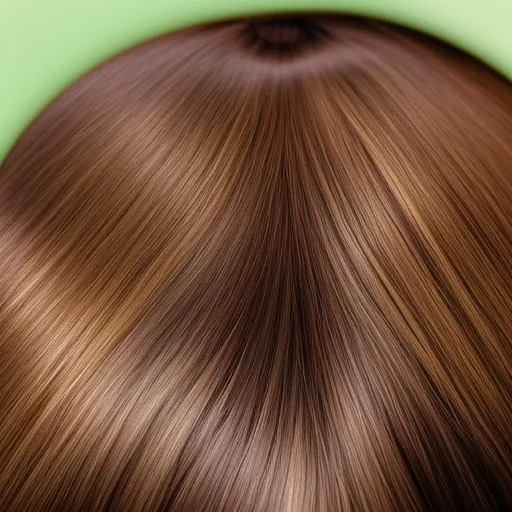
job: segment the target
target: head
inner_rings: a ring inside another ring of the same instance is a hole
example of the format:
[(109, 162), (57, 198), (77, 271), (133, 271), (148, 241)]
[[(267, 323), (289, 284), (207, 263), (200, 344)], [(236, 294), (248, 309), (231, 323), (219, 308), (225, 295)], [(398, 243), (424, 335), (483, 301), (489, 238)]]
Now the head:
[(375, 22), (332, 17), (232, 21), (178, 32), (129, 50), (82, 77), (42, 112), (17, 143), (0, 169), (0, 510), (346, 511), (499, 510), (512, 506), (510, 349), (512, 334), (512, 90), (509, 83), (466, 55), (417, 34)]

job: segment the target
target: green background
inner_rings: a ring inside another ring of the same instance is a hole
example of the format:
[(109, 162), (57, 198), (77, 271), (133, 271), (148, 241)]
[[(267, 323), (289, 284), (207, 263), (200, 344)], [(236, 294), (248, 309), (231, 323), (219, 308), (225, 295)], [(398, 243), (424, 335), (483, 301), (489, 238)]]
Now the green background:
[(0, 163), (21, 133), (42, 108), (64, 88), (79, 76), (108, 57), (142, 41), (188, 25), (240, 16), (295, 11), (330, 11), (364, 15), (391, 21), (424, 31), (460, 47), (487, 62), (512, 79), (512, 0), (216, 0), (0, 0)]

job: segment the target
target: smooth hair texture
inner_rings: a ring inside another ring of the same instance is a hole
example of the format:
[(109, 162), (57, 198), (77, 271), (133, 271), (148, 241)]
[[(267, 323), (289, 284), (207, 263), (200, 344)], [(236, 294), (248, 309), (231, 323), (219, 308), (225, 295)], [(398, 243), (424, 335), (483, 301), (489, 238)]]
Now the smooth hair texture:
[(425, 37), (376, 22), (331, 16), (233, 21), (190, 29), (146, 43), (109, 61), (77, 81), (41, 114), (11, 151), (0, 172), (0, 511), (183, 511), (187, 512), (492, 511), (512, 509), (511, 319), (512, 315), (512, 85), (471, 58)]

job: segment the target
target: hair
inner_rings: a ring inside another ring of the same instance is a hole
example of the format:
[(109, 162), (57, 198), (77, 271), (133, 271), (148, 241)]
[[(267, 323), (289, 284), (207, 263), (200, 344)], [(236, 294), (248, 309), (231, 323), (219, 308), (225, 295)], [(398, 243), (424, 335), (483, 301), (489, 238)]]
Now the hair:
[(421, 35), (381, 23), (348, 18), (312, 16), (234, 21), (184, 30), (132, 48), (83, 76), (43, 111), (10, 152), (0, 172), (0, 511), (184, 511), (273, 512), (503, 510), (512, 508), (512, 326), (512, 89), (510, 83), (467, 55)]

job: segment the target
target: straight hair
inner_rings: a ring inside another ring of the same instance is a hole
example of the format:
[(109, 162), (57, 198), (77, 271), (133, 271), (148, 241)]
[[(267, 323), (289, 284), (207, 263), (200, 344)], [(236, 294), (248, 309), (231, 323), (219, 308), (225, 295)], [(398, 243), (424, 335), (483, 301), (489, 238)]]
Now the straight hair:
[(238, 20), (187, 29), (132, 48), (83, 76), (47, 107), (22, 136), (0, 168), (0, 511), (98, 511), (271, 512), (511, 510), (512, 506), (511, 292), (512, 288), (512, 92), (510, 83), (467, 55), (424, 36), (375, 21), (329, 16)]

